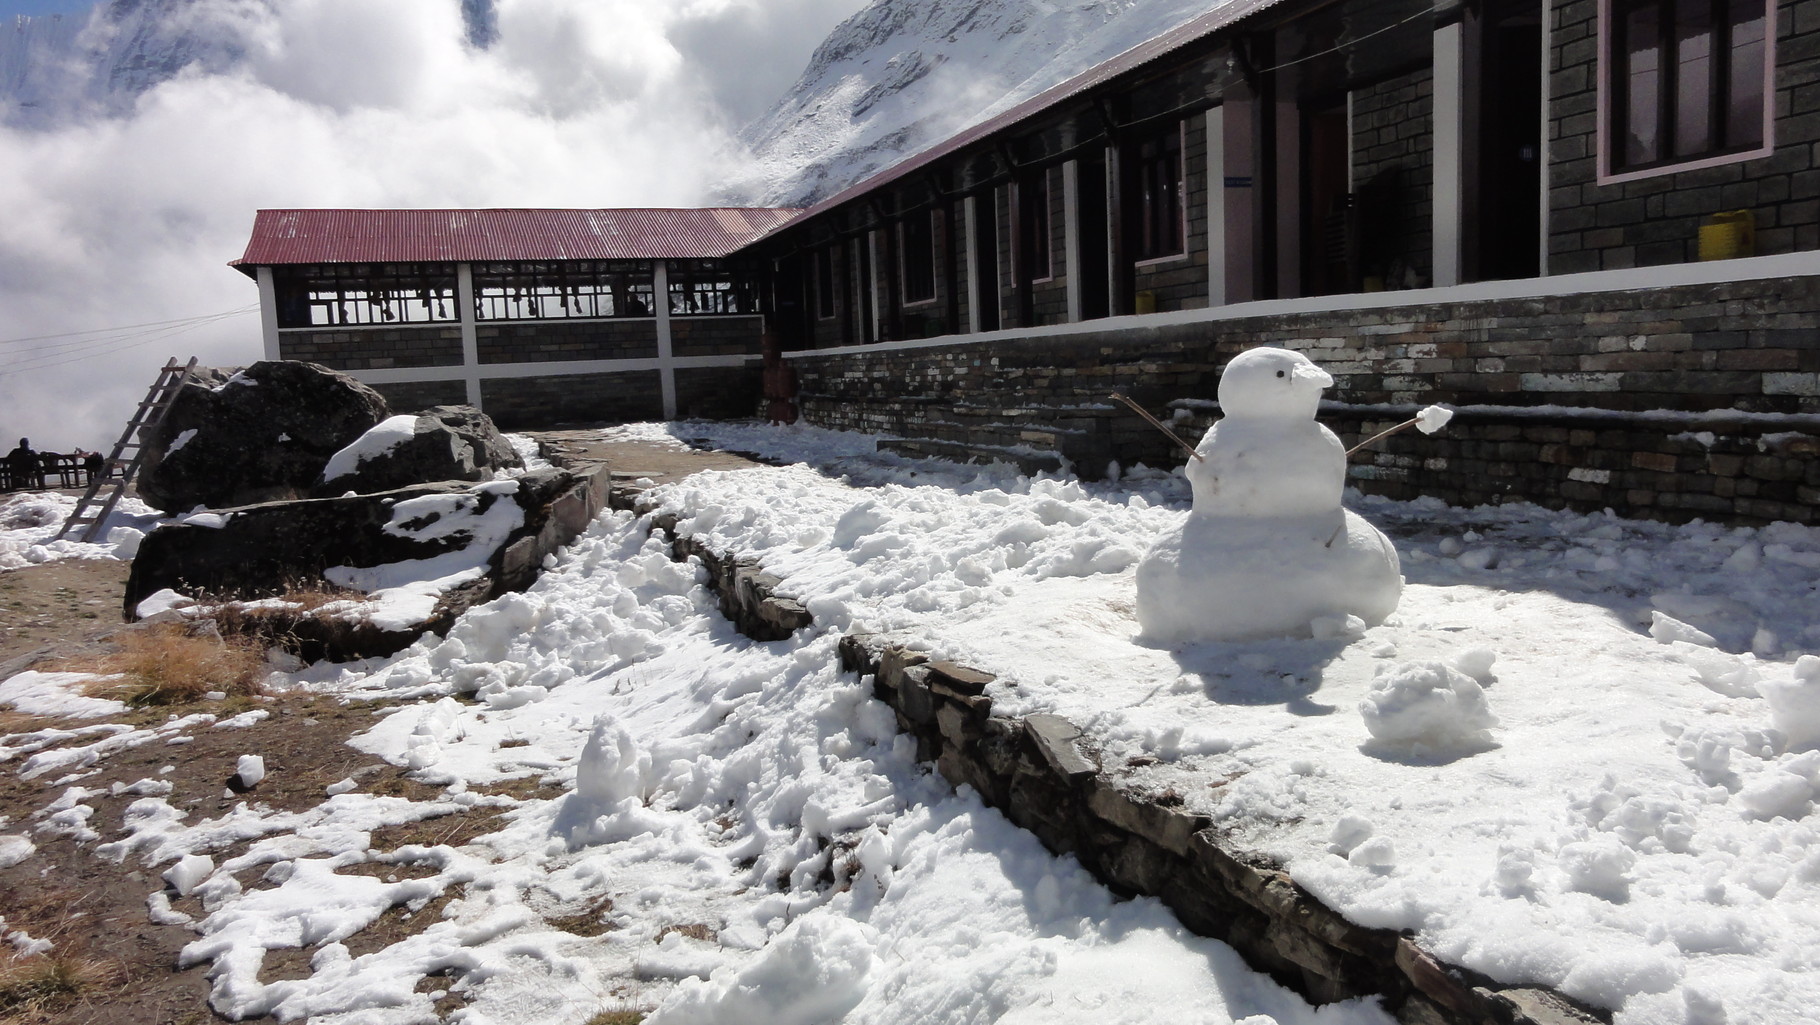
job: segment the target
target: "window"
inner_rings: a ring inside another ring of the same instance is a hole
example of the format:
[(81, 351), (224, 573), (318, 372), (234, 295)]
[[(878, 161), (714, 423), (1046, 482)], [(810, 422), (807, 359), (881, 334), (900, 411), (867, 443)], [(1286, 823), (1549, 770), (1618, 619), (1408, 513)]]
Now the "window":
[(1639, 170), (1765, 149), (1766, 142), (1765, 73), (1770, 61), (1769, 10), (1765, 0), (1609, 0), (1607, 56), (1608, 169), (1612, 172)]
[(274, 278), (279, 328), (447, 322), (460, 319), (456, 301), (456, 275), (453, 266), (440, 264), (326, 264), (275, 268)]
[(1137, 144), (1135, 155), (1136, 183), (1138, 194), (1136, 259), (1140, 261), (1180, 255), (1184, 253), (1184, 202), (1182, 140), (1182, 125), (1177, 124)]
[(903, 295), (906, 303), (930, 302), (936, 298), (936, 287), (933, 210), (925, 210), (907, 216), (899, 223)]
[(1028, 264), (1025, 280), (1036, 281), (1050, 278), (1053, 274), (1052, 265), (1051, 203), (1048, 173), (1043, 171), (1019, 182), (1017, 187), (1019, 244), (1021, 253)]
[(477, 318), (484, 320), (536, 320), (585, 318), (642, 317), (652, 316), (652, 273), (648, 264), (638, 261), (561, 261), (526, 263), (479, 263), (472, 266)]
[(696, 260), (685, 263), (671, 262), (668, 273), (669, 308), (671, 315), (749, 314), (758, 312), (756, 282), (748, 275), (735, 272), (716, 260)]
[(836, 313), (834, 268), (835, 264), (834, 247), (830, 246), (814, 251), (814, 263), (816, 316), (821, 319), (832, 319)]

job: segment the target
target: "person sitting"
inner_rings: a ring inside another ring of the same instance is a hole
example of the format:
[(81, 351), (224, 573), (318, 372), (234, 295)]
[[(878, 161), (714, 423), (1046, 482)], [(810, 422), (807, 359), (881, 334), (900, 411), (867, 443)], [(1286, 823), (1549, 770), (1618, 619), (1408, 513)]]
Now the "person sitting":
[(43, 488), (43, 477), (38, 455), (30, 446), (29, 439), (21, 438), (18, 446), (8, 454), (7, 461), (12, 477), (12, 485), (15, 489), (36, 488)]

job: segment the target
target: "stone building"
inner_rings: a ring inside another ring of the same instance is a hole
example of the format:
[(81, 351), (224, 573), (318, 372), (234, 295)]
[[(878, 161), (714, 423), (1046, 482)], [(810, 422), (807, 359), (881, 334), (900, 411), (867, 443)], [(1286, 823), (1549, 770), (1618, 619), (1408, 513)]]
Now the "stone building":
[[(799, 407), (810, 422), (895, 435), (917, 451), (1030, 458), (1097, 476), (1117, 464), (1172, 460), (1170, 443), (1107, 399), (1117, 389), (1198, 429), (1209, 417), (1218, 367), (1244, 346), (1267, 342), (1304, 350), (1335, 373), (1324, 419), (1355, 436), (1437, 401), (1464, 409), (1444, 438), (1396, 439), (1354, 460), (1353, 483), (1372, 491), (1474, 502), (1522, 499), (1667, 517), (1815, 521), (1820, 497), (1820, 95), (1820, 0), (1233, 0), (801, 211), (744, 211), (751, 233), (685, 254), (748, 278), (800, 381)], [(572, 392), (623, 388), (622, 417), (757, 407), (756, 388), (722, 406), (699, 400), (710, 379), (745, 388), (739, 347), (678, 349), (676, 302), (632, 343), (590, 327), (586, 340), (558, 341), (562, 321), (473, 315), (473, 325), (352, 327), (272, 318), (287, 302), (276, 275), (261, 279), (269, 348), (342, 366), (373, 358), (414, 361), (356, 370), (387, 387), (452, 388), (527, 417), (611, 405)], [(284, 254), (289, 212), (266, 212), (242, 269), (327, 262), (257, 256), (261, 235)], [(475, 276), (463, 292), (462, 311), (491, 295)]]
[(478, 405), (507, 427), (575, 420), (632, 420), (749, 414), (757, 384), (747, 356), (758, 353), (768, 277), (735, 250), (796, 212), (768, 209), (261, 210), (245, 253), (233, 264), (258, 282), (266, 358), (308, 360), (352, 373), (404, 409), (451, 402)]

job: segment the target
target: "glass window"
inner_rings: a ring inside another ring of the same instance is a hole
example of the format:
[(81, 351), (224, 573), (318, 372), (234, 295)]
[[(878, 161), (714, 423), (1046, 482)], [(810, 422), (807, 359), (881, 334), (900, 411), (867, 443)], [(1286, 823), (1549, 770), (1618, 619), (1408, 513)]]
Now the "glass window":
[(1182, 126), (1178, 122), (1137, 145), (1136, 164), (1139, 195), (1137, 260), (1146, 260), (1182, 254), (1184, 250), (1183, 234), (1184, 200), (1182, 147)]
[(1764, 143), (1764, 72), (1768, 57), (1766, 0), (1613, 0), (1608, 85), (1611, 95), (1612, 171), (1643, 169), (1760, 148)]
[(453, 266), (441, 264), (326, 264), (274, 267), (274, 273), (279, 328), (448, 322), (460, 319), (456, 303), (456, 275)]
[(814, 257), (816, 301), (817, 316), (821, 319), (832, 319), (836, 313), (834, 268), (835, 262), (833, 245), (815, 250)]
[(933, 210), (926, 210), (906, 216), (900, 223), (900, 237), (904, 301), (910, 303), (933, 300), (936, 296), (936, 287)]
[(649, 265), (639, 261), (557, 261), (541, 262), (480, 263), (473, 266), (476, 315), (481, 320), (597, 319), (652, 316), (652, 272)]
[(1040, 280), (1052, 277), (1051, 197), (1047, 170), (1018, 182), (1020, 249), (1028, 264), (1027, 280)]

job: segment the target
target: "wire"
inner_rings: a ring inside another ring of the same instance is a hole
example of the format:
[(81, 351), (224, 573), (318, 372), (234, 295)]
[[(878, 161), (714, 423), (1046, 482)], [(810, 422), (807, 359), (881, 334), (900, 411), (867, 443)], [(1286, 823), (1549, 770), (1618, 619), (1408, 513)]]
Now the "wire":
[[(24, 357), (8, 362), (0, 372), (2, 378), (104, 357), (144, 346), (163, 339), (179, 336), (206, 326), (247, 315), (259, 309), (255, 305), (208, 315), (91, 331), (38, 336), (42, 339), (65, 338), (71, 340), (29, 349)], [(7, 341), (28, 341), (37, 339), (13, 339)]]
[(258, 304), (252, 304), (223, 312), (192, 317), (80, 331), (0, 339), (0, 346), (27, 342), (122, 332), (146, 328), (154, 328), (204, 322), (253, 312), (258, 309)]

